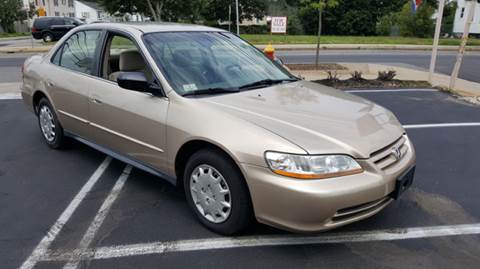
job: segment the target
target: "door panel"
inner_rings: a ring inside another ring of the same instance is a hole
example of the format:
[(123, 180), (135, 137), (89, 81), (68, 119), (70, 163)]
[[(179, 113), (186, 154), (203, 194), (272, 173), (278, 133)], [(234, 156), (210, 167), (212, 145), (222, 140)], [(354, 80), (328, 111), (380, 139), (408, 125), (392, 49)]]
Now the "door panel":
[(165, 171), (166, 163), (166, 121), (168, 106), (168, 99), (154, 96), (139, 92), (126, 90), (119, 87), (116, 83), (99, 79), (94, 91), (91, 92), (89, 105), (91, 126), (91, 131), (94, 141), (99, 144), (117, 152), (125, 155), (159, 170)]
[(89, 117), (88, 112), (89, 81), (91, 79), (82, 74), (76, 73), (69, 70), (52, 65), (52, 70), (56, 75), (46, 80), (46, 86), (47, 86), (58, 116), (65, 130), (72, 132), (82, 137), (86, 138), (90, 138), (88, 122)]
[(101, 31), (97, 30), (89, 30), (85, 31), (80, 31), (74, 34), (63, 44), (61, 49), (57, 52), (60, 56), (55, 56), (50, 66), (52, 69), (46, 74), (45, 83), (57, 111), (58, 116), (65, 129), (78, 135), (84, 138), (90, 138), (88, 122), (89, 123), (88, 103), (89, 91), (94, 89), (96, 79), (92, 76), (97, 73), (98, 65), (98, 54), (103, 36)]

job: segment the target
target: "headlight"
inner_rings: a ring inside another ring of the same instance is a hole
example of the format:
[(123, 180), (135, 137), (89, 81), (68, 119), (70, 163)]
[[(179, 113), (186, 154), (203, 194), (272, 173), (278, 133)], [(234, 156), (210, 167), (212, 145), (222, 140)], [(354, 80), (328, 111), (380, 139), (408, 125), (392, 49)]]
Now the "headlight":
[(320, 179), (343, 176), (355, 174), (363, 172), (363, 170), (359, 164), (352, 158), (346, 155), (297, 155), (274, 152), (266, 152), (265, 157), (268, 164), (272, 171), (276, 173), (284, 176), (302, 179)]

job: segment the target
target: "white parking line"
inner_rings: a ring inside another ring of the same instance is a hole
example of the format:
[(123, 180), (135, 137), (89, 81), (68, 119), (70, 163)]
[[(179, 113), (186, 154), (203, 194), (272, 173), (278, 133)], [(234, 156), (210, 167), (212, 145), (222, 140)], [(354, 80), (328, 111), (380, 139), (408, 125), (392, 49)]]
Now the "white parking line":
[(230, 237), (210, 238), (191, 240), (186, 240), (163, 242), (156, 242), (95, 248), (87, 250), (83, 252), (73, 251), (58, 251), (49, 253), (44, 257), (43, 261), (57, 261), (95, 259), (105, 259), (154, 254), (161, 254), (171, 252), (179, 252), (252, 247), (281, 246), (323, 244), (351, 243), (358, 242), (385, 241), (428, 238), (464, 235), (476, 235), (480, 234), (480, 223), (473, 224), (408, 228), (346, 233), (338, 234), (323, 234), (310, 236), (290, 235), (253, 236), (243, 237)]
[(0, 100), (11, 100), (20, 99), (22, 98), (20, 93), (2, 93), (4, 94), (0, 94)]
[(345, 90), (345, 92), (352, 93), (379, 93), (398, 92), (438, 92), (438, 90), (434, 89), (373, 89), (371, 90)]
[(480, 122), (465, 122), (463, 123), (450, 123), (430, 124), (418, 124), (408, 125), (404, 125), (402, 126), (406, 129), (412, 129), (431, 128), (436, 128), (455, 127), (471, 127), (480, 126)]
[[(77, 251), (81, 252), (85, 251), (89, 247), (93, 240), (96, 234), (109, 212), (115, 200), (116, 200), (129, 176), (133, 166), (127, 165), (120, 176), (107, 197), (97, 213), (93, 221), (90, 225), (80, 242)], [(79, 261), (70, 260), (63, 268), (66, 269), (75, 269), (79, 266)]]
[(49, 247), (56, 237), (73, 214), (77, 208), (91, 190), (95, 184), (105, 171), (108, 167), (111, 162), (111, 157), (106, 157), (104, 161), (100, 165), (81, 189), (73, 199), (57, 220), (30, 255), (20, 268), (21, 269), (29, 269), (33, 268), (40, 259), (42, 257), (47, 253)]

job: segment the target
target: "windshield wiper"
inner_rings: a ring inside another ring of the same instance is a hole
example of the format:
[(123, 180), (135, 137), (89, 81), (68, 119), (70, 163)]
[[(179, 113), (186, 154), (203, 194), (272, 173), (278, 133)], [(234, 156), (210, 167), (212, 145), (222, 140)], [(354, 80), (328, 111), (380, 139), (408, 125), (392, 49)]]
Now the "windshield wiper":
[(240, 91), (237, 89), (216, 88), (206, 88), (208, 89), (203, 89), (191, 91), (183, 94), (182, 96), (188, 96), (207, 95), (213, 94), (230, 93), (235, 93)]
[(258, 81), (241, 86), (239, 89), (253, 89), (266, 86), (270, 86), (275, 84), (279, 84), (285, 82), (291, 82), (299, 80), (294, 78), (290, 78), (288, 79), (277, 79), (279, 80), (266, 79)]

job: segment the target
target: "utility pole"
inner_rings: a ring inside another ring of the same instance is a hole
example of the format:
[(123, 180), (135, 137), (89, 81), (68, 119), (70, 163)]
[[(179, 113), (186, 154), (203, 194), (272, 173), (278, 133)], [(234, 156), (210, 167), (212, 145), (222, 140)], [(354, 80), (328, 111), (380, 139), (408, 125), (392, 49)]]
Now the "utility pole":
[(441, 30), (443, 14), (444, 12), (445, 0), (439, 0), (439, 8), (437, 14), (436, 28), (435, 30), (434, 41), (432, 51), (430, 66), (430, 69), (428, 79), (429, 82), (432, 83), (433, 77), (435, 70), (436, 63), (438, 50), (439, 40)]
[(475, 7), (476, 1), (470, 1), (469, 9), (463, 34), (462, 39), (457, 56), (457, 59), (451, 75), (450, 86), (449, 84), (449, 89), (454, 89), (459, 72), (462, 62), (466, 47), (468, 41), (469, 33), (473, 19), (475, 11)]
[(234, 0), (236, 1), (236, 26), (237, 34), (239, 37), (240, 33), (239, 18), (239, 7), (238, 0)]
[(322, 16), (323, 8), (320, 7), (318, 10), (318, 19), (319, 17), (318, 25), (317, 42), (316, 52), (315, 63), (315, 69), (318, 69), (319, 65), (319, 57), (320, 43), (320, 39), (322, 27)]

